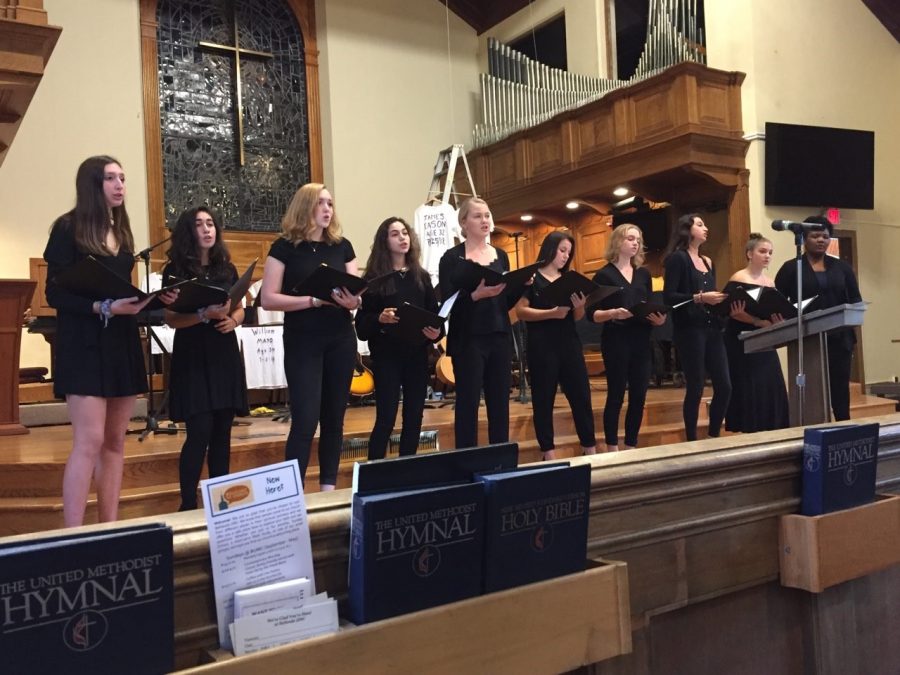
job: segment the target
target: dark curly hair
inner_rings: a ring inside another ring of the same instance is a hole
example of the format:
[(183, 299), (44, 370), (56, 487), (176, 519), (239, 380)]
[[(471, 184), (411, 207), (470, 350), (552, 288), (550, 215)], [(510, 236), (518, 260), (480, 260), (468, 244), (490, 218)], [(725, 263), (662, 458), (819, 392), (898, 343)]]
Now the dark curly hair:
[[(180, 215), (172, 232), (171, 246), (167, 252), (167, 256), (172, 266), (174, 275), (183, 278), (191, 278), (205, 274), (212, 280), (229, 279), (232, 267), (230, 254), (222, 238), (222, 229), (220, 219), (214, 211), (206, 206), (198, 206), (186, 210)], [(216, 233), (216, 240), (209, 252), (209, 264), (207, 269), (203, 271), (196, 235), (196, 218), (199, 213), (209, 214), (212, 218)]]
[[(424, 288), (424, 278), (427, 274), (421, 265), (420, 245), (417, 236), (414, 231), (403, 218), (391, 216), (385, 220), (377, 227), (363, 279), (370, 279), (394, 272), (391, 253), (388, 244), (389, 229), (393, 223), (399, 222), (406, 228), (410, 241), (410, 245), (405, 257), (405, 265), (408, 272), (412, 273), (414, 281), (419, 289)], [(389, 283), (381, 287), (380, 292), (388, 295), (394, 292), (393, 284)]]

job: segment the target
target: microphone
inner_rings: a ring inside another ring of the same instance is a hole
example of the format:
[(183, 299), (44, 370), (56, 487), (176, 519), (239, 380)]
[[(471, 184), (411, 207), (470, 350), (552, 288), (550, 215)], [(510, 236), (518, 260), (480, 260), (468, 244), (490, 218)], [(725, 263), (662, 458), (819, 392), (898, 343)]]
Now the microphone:
[(798, 222), (786, 220), (774, 220), (771, 226), (774, 231), (790, 231), (796, 234), (803, 232), (814, 230), (823, 230), (827, 228), (821, 223), (809, 222)]

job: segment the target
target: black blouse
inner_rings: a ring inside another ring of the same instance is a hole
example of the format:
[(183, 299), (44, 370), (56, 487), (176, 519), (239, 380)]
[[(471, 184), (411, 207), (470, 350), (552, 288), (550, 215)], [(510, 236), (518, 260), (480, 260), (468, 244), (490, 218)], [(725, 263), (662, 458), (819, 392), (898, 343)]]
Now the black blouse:
[[(419, 287), (413, 274), (408, 272), (396, 275), (393, 280), (393, 288), (385, 288), (386, 293), (376, 292), (366, 292), (363, 296), (363, 304), (356, 316), (355, 323), (358, 337), (362, 340), (367, 340), (371, 351), (376, 357), (379, 352), (400, 352), (414, 348), (408, 341), (396, 336), (397, 326), (393, 324), (383, 324), (378, 321), (381, 312), (388, 307), (399, 308), (404, 302), (436, 313), (438, 309), (436, 295), (431, 283), (430, 275), (423, 271), (421, 278), (422, 287)], [(427, 344), (428, 340), (422, 335), (421, 346)]]
[(700, 272), (695, 266), (687, 250), (680, 249), (672, 252), (665, 260), (665, 274), (663, 295), (665, 304), (673, 307), (686, 301), (688, 303), (671, 311), (675, 328), (712, 326), (721, 327), (719, 317), (710, 313), (708, 305), (691, 302), (696, 293), (716, 290), (716, 278), (715, 267), (711, 263), (706, 273)]
[[(533, 321), (524, 321), (530, 339), (534, 339), (552, 341), (567, 338), (577, 337), (577, 332), (575, 326), (574, 311), (569, 311), (563, 319), (549, 319)], [(539, 272), (535, 274), (533, 284), (525, 288), (524, 297), (528, 300), (530, 308), (539, 309), (552, 309), (557, 306), (543, 299), (542, 293), (552, 282)]]

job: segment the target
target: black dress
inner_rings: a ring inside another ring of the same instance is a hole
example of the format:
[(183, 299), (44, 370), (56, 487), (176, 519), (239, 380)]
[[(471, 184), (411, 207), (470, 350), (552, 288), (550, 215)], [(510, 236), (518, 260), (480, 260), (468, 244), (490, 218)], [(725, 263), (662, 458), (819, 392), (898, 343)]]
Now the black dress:
[[(218, 410), (234, 410), (236, 414), (245, 414), (248, 408), (244, 369), (235, 332), (221, 333), (215, 328), (215, 319), (188, 327), (176, 329), (174, 339), (169, 381), (170, 401), (170, 419), (174, 421), (184, 421), (197, 414)], [(227, 290), (238, 278), (234, 265), (230, 265), (226, 278), (216, 280), (205, 278), (204, 282)], [(185, 274), (178, 274), (170, 264), (163, 269), (163, 286), (169, 284), (172, 276), (184, 278)]]
[[(43, 257), (48, 264), (48, 278), (46, 296), (48, 303), (57, 310), (57, 330), (54, 343), (55, 353), (53, 367), (54, 395), (62, 399), (69, 394), (110, 398), (136, 395), (147, 391), (146, 370), (135, 316), (118, 315), (110, 318), (106, 327), (99, 315), (93, 313), (93, 303), (105, 297), (87, 298), (76, 295), (54, 283), (55, 277), (89, 255), (77, 249), (70, 213), (54, 222)], [(116, 256), (93, 255), (97, 260), (124, 279), (130, 280), (134, 261), (132, 252), (121, 249)]]
[(787, 393), (779, 359), (775, 350), (755, 353), (744, 353), (744, 343), (737, 337), (741, 332), (755, 330), (753, 325), (732, 319), (728, 321), (724, 336), (732, 387), (732, 392), (726, 415), (726, 427), (729, 431), (752, 432), (786, 428), (790, 426)]

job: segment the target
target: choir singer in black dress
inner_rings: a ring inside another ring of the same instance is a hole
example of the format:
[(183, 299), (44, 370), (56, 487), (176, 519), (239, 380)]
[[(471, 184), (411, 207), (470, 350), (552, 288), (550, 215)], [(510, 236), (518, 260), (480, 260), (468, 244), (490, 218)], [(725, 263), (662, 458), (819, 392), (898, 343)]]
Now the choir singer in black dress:
[[(450, 314), (447, 351), (453, 362), (456, 384), (456, 398), (454, 426), (456, 448), (477, 446), (477, 429), (480, 394), (483, 387), (488, 421), (488, 437), (490, 444), (507, 442), (509, 437), (509, 398), (511, 382), (511, 326), (508, 313), (518, 300), (519, 295), (505, 293), (506, 284), (488, 286), (482, 280), (472, 292), (460, 291)], [(439, 263), (439, 287), (444, 303), (459, 290), (454, 280), (455, 272), (462, 261), (467, 259), (502, 273), (510, 269), (507, 253), (490, 245), (492, 222), (490, 210), (485, 200), (470, 198), (463, 202), (457, 214), (465, 241), (447, 250)]]
[(321, 491), (333, 490), (336, 484), (343, 434), (343, 424), (357, 350), (357, 343), (350, 313), (361, 305), (361, 297), (344, 288), (335, 289), (330, 302), (311, 296), (290, 294), (292, 290), (323, 264), (358, 276), (356, 256), (351, 242), (343, 237), (330, 192), (321, 184), (313, 183), (302, 186), (295, 194), (282, 221), (283, 234), (272, 244), (265, 265), (261, 293), (263, 309), (285, 311), (284, 328), (285, 371), (290, 397), (291, 425), (285, 452), (287, 460), (297, 459), (304, 480), (309, 461), (311, 447), (317, 424), (320, 428), (318, 449)]
[(541, 296), (541, 292), (568, 270), (574, 254), (575, 239), (569, 234), (561, 231), (554, 231), (547, 235), (542, 244), (537, 259), (550, 261), (538, 270), (533, 282), (516, 305), (516, 312), (519, 320), (525, 321), (528, 348), (527, 355), (532, 388), (533, 422), (536, 436), (544, 459), (555, 459), (553, 407), (558, 387), (561, 388), (568, 401), (583, 455), (596, 454), (596, 440), (589, 381), (581, 342), (573, 322), (584, 318), (586, 297), (582, 294), (573, 294), (570, 299), (572, 306), (549, 305)]
[(709, 411), (708, 436), (718, 438), (731, 394), (731, 384), (723, 338), (722, 323), (708, 308), (724, 301), (727, 295), (716, 290), (715, 269), (710, 259), (698, 251), (708, 237), (708, 229), (699, 214), (686, 214), (678, 220), (665, 262), (664, 301), (669, 306), (682, 305), (672, 310), (674, 340), (686, 381), (686, 390), (683, 411), (686, 439), (692, 441), (697, 439), (697, 421), (707, 372), (712, 382), (713, 395)]
[(612, 233), (605, 253), (606, 265), (595, 274), (593, 281), (602, 286), (618, 286), (623, 290), (608, 297), (591, 313), (590, 320), (604, 325), (601, 341), (601, 348), (607, 381), (607, 398), (603, 414), (606, 451), (618, 451), (619, 420), (626, 390), (628, 394), (628, 405), (625, 418), (624, 447), (628, 449), (637, 447), (651, 371), (651, 349), (650, 340), (652, 327), (664, 325), (666, 316), (658, 312), (647, 313), (646, 318), (634, 316), (629, 308), (649, 300), (652, 289), (650, 272), (642, 265), (644, 259), (642, 230), (635, 225), (626, 223), (616, 227)]
[[(826, 254), (835, 228), (830, 220), (823, 216), (809, 216), (804, 222), (819, 223), (820, 229), (803, 230), (802, 291), (804, 300), (817, 296), (816, 309), (822, 309), (862, 301), (857, 279), (850, 265), (840, 259)], [(836, 421), (850, 420), (850, 399), (849, 384), (853, 350), (856, 343), (856, 335), (852, 326), (828, 332), (827, 339), (829, 385), (832, 411)], [(775, 287), (793, 302), (797, 302), (797, 278), (796, 258), (784, 263), (776, 275)]]
[(375, 385), (376, 419), (369, 441), (368, 460), (384, 458), (399, 406), (401, 390), (403, 395), (402, 427), (399, 449), (400, 456), (416, 454), (421, 429), (428, 378), (428, 353), (434, 341), (441, 336), (441, 329), (425, 327), (413, 342), (398, 332), (398, 310), (404, 302), (435, 313), (439, 310), (429, 274), (421, 267), (419, 242), (415, 233), (401, 217), (391, 217), (382, 222), (376, 232), (364, 278), (370, 280), (394, 273), (386, 282), (363, 294), (363, 304), (356, 316), (355, 323), (359, 339), (368, 341), (372, 362)]
[[(150, 299), (140, 301), (135, 297), (114, 300), (102, 297), (88, 298), (70, 292), (53, 281), (57, 276), (90, 255), (123, 279), (130, 281), (134, 262), (134, 241), (125, 204), (125, 174), (119, 162), (110, 156), (94, 156), (83, 161), (76, 173), (76, 207), (54, 221), (43, 257), (48, 264), (47, 301), (57, 312), (57, 332), (55, 340), (54, 394), (65, 399), (73, 433), (73, 446), (63, 476), (63, 514), (65, 527), (82, 525), (92, 478), (97, 492), (99, 521), (104, 522), (117, 520), (124, 457), (124, 444), (128, 421), (133, 413), (136, 396), (147, 391), (147, 380), (136, 317)], [(175, 291), (160, 296), (164, 303), (171, 303), (178, 296)]]
[[(247, 405), (244, 371), (235, 331), (244, 320), (244, 309), (239, 305), (232, 307), (229, 299), (224, 304), (204, 307), (194, 313), (179, 313), (167, 310), (165, 314), (166, 322), (175, 332), (169, 382), (171, 420), (185, 422), (186, 440), (182, 447), (179, 465), (181, 511), (197, 508), (197, 487), (206, 457), (209, 478), (227, 475), (229, 467), (232, 424), (236, 413), (246, 413)], [(207, 207), (186, 209), (180, 216), (172, 233), (172, 244), (167, 253), (169, 261), (163, 271), (163, 286), (178, 280), (197, 278), (202, 283), (228, 290), (237, 280), (238, 276), (222, 237), (221, 223)]]

